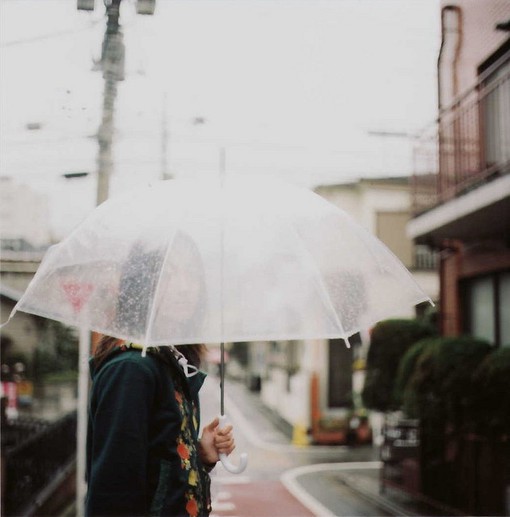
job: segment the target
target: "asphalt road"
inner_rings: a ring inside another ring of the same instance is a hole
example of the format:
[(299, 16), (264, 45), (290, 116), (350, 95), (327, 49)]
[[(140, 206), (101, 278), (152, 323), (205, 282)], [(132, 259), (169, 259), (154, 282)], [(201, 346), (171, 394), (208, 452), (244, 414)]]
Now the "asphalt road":
[[(281, 516), (296, 517), (367, 516), (412, 515), (388, 504), (376, 497), (370, 497), (366, 491), (357, 490), (357, 480), (361, 479), (376, 485), (379, 466), (376, 451), (371, 447), (323, 446), (297, 447), (291, 444), (289, 438), (280, 430), (261, 403), (257, 395), (249, 392), (242, 384), (226, 379), (225, 412), (234, 426), (237, 447), (230, 460), (237, 465), (239, 452), (248, 452), (248, 468), (241, 474), (230, 474), (220, 464), (212, 473), (213, 517), (272, 517)], [(206, 423), (219, 413), (219, 379), (210, 375), (201, 391), (202, 423)]]

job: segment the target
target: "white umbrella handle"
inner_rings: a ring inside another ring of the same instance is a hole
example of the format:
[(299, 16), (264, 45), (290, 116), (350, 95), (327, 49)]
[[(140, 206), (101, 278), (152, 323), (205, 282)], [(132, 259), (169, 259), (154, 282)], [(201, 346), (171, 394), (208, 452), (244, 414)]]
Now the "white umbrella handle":
[[(247, 465), (247, 453), (240, 453), (240, 461), (238, 466), (235, 465), (229, 460), (227, 455), (223, 453), (220, 453), (219, 456), (221, 462), (224, 468), (229, 472), (233, 474), (238, 474), (242, 473), (245, 469)], [(219, 415), (219, 429), (223, 429), (227, 424), (227, 419), (226, 415)]]

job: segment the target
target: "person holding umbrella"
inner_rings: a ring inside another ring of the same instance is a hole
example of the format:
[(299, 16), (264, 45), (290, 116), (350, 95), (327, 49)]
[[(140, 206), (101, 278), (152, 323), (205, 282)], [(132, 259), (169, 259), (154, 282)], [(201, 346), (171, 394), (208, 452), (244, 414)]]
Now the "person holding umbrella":
[(116, 338), (105, 337), (92, 362), (93, 382), (89, 430), (89, 514), (207, 515), (207, 470), (219, 455), (225, 469), (239, 474), (246, 467), (247, 457), (241, 453), (238, 467), (225, 457), (234, 447), (230, 428), (220, 433), (225, 421), (223, 375), (221, 380), (219, 426), (214, 422), (206, 426), (202, 440), (198, 440), (198, 407), (195, 396), (203, 378), (196, 371), (201, 348), (196, 343), (224, 343), (290, 340), (308, 340), (343, 339), (349, 347), (348, 337), (370, 328), (375, 322), (406, 312), (416, 304), (430, 300), (405, 267), (387, 247), (343, 211), (308, 189), (273, 179), (240, 174), (222, 178), (165, 180), (119, 195), (98, 206), (65, 240), (49, 249), (33, 280), (11, 314), (20, 310)]
[[(200, 412), (198, 393), (206, 375), (197, 370), (206, 351), (205, 345), (194, 345), (150, 347), (143, 358), (142, 346), (130, 341), (104, 335), (98, 344), (90, 363), (93, 382), (90, 403), (87, 443), (87, 464), (88, 492), (86, 500), (86, 516), (122, 515), (207, 516), (211, 510), (209, 473), (218, 460), (220, 453), (230, 454), (235, 448), (231, 425), (220, 429), (218, 417), (205, 426), (199, 440)], [(170, 263), (165, 264), (157, 250), (149, 251), (140, 245), (135, 245), (121, 276), (118, 297), (118, 327), (127, 334), (147, 315), (151, 297), (157, 288), (154, 271), (163, 268), (173, 268), (166, 285), (159, 285), (159, 291), (171, 291), (179, 297), (178, 309), (165, 316), (168, 325), (185, 325), (203, 316), (200, 304), (202, 285), (186, 282), (187, 272)], [(186, 254), (185, 267), (200, 267), (198, 254), (190, 241), (179, 235), (174, 238), (173, 248), (179, 248), (179, 254)]]

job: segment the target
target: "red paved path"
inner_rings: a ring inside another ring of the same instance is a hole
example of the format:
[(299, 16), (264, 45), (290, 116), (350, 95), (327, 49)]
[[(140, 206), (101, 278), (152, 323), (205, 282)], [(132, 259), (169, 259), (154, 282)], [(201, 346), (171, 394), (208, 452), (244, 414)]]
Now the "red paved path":
[(213, 509), (211, 517), (314, 517), (312, 513), (293, 496), (287, 490), (280, 481), (255, 481), (243, 484), (222, 484), (217, 502), (213, 500)]

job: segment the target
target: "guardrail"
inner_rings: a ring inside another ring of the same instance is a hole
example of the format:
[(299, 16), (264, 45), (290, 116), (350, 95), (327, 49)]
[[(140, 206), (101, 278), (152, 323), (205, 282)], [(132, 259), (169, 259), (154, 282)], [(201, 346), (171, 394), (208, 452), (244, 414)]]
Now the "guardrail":
[(40, 494), (48, 492), (48, 486), (53, 486), (56, 478), (64, 471), (68, 471), (76, 455), (76, 434), (77, 414), (73, 412), (53, 423), (31, 419), (20, 419), (2, 426), (2, 515), (7, 516), (31, 515), (29, 509), (39, 507), (42, 503)]
[(413, 208), (414, 214), (418, 215), (438, 205), (496, 178), (510, 173), (510, 62), (507, 56), (496, 70), (479, 78), (478, 82), (450, 105), (441, 110), (436, 121), (417, 135), (414, 147)]

